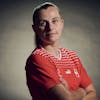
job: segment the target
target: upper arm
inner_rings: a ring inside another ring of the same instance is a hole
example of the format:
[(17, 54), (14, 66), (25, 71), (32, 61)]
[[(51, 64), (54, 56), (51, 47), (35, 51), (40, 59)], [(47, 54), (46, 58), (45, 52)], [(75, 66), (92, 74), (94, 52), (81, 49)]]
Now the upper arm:
[[(57, 73), (55, 72), (54, 65), (51, 64), (48, 60), (49, 59), (45, 59), (47, 58), (40, 56), (42, 55), (32, 55), (30, 60), (28, 61), (26, 65), (27, 67), (26, 71), (27, 73), (28, 78), (30, 78), (32, 84), (33, 82), (41, 86), (45, 89), (47, 90), (52, 87), (59, 83), (60, 83)], [(30, 84), (30, 80), (28, 83)]]
[(70, 51), (70, 56), (74, 63), (76, 68), (77, 68), (78, 72), (80, 76), (80, 87), (85, 88), (92, 83), (92, 81), (85, 69), (83, 65), (82, 64), (81, 60), (80, 59), (77, 55), (75, 55), (77, 54), (72, 51)]
[(88, 87), (91, 83), (92, 85), (92, 81), (86, 70), (82, 64), (79, 58), (78, 59), (79, 65), (78, 69), (79, 67), (80, 79), (81, 77), (80, 87), (84, 88)]

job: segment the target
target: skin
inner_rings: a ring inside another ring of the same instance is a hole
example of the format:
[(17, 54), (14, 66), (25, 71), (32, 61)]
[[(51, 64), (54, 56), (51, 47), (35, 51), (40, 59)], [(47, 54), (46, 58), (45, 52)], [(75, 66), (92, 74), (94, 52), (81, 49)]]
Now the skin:
[[(46, 8), (48, 9), (43, 9), (39, 11), (39, 25), (37, 26), (38, 25), (33, 25), (32, 27), (36, 34), (38, 34), (39, 37), (42, 41), (42, 45), (44, 48), (45, 49), (54, 56), (57, 57), (58, 55), (59, 41), (61, 37), (63, 28), (64, 26), (64, 21), (61, 17), (59, 13), (57, 8), (52, 6), (50, 7)], [(48, 94), (50, 98), (51, 96), (51, 100), (97, 100), (96, 91), (93, 85), (94, 84), (89, 85), (86, 89), (80, 88), (78, 90), (74, 91), (69, 91), (68, 88), (67, 82), (63, 79), (61, 79), (61, 84), (59, 84), (49, 90), (48, 89)]]

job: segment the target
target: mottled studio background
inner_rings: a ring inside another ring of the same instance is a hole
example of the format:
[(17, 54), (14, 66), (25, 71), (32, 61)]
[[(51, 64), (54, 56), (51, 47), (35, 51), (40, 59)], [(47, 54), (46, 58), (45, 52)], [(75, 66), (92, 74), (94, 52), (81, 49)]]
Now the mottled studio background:
[[(33, 9), (36, 5), (41, 3), (45, 1), (46, 0), (0, 0), (0, 100), (31, 100), (31, 98), (26, 84), (25, 69), (25, 63), (28, 56), (31, 52), (35, 46), (34, 45), (34, 34), (31, 27), (32, 23), (32, 13)], [(84, 65), (84, 66), (93, 80), (95, 86), (97, 90), (97, 93), (100, 99), (100, 83), (99, 79), (100, 75), (100, 2), (96, 0), (50, 0), (48, 1), (52, 1), (60, 7), (65, 21), (65, 27), (63, 33), (61, 44), (63, 46), (71, 49), (75, 51), (81, 59)]]

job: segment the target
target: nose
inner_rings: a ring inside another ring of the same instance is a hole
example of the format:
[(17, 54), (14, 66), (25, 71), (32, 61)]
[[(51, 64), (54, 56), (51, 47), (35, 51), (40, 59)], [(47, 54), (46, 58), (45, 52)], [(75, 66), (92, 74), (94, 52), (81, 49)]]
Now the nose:
[(52, 23), (48, 22), (46, 26), (46, 30), (47, 32), (52, 31), (54, 27)]

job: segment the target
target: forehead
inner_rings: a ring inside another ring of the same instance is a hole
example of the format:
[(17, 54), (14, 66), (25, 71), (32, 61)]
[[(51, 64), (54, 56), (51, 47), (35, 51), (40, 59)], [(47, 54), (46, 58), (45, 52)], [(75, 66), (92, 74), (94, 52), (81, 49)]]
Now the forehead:
[(58, 9), (55, 7), (51, 6), (45, 9), (41, 9), (39, 12), (39, 18), (41, 19), (45, 19), (57, 17), (61, 17), (60, 16)]

